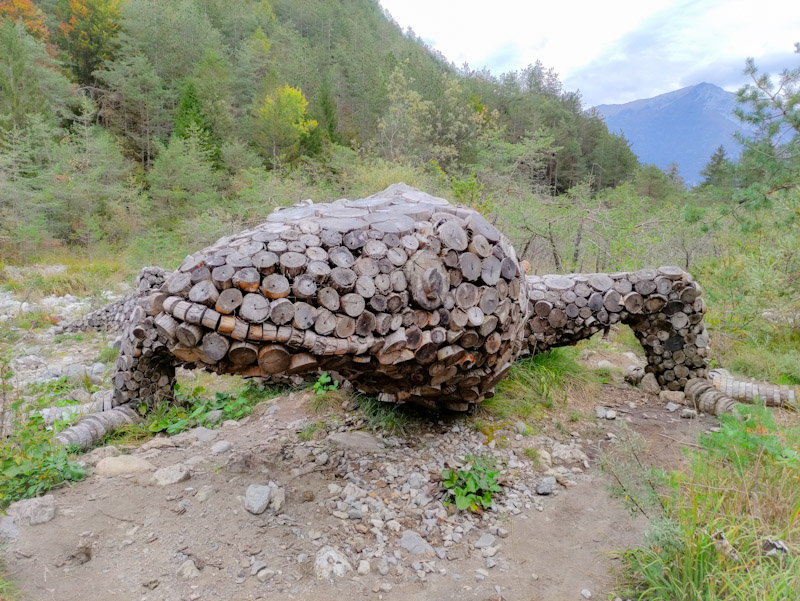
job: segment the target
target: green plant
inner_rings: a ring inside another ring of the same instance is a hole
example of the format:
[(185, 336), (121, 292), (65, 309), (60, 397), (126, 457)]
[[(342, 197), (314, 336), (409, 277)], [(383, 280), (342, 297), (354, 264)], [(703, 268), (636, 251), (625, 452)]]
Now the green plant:
[(327, 392), (337, 390), (339, 386), (338, 381), (333, 380), (327, 372), (323, 372), (313, 385), (313, 389), (316, 395), (322, 395)]
[(523, 452), (528, 458), (530, 460), (534, 467), (538, 467), (541, 463), (541, 460), (538, 449), (529, 447), (524, 449)]
[(82, 479), (85, 474), (83, 468), (72, 460), (67, 450), (54, 442), (53, 433), (66, 426), (67, 422), (56, 422), (50, 430), (45, 425), (41, 415), (34, 414), (27, 418), (28, 406), (21, 401), (15, 401), (11, 406), (15, 416), (13, 437), (7, 438), (0, 448), (0, 510), (4, 509), (14, 501), (39, 495), (63, 482)]
[(102, 363), (107, 364), (111, 364), (116, 361), (119, 351), (112, 346), (108, 345), (102, 348), (99, 352), (95, 360)]
[(478, 457), (469, 455), (465, 457), (468, 463), (460, 470), (446, 469), (442, 471), (442, 486), (445, 490), (445, 507), (454, 503), (458, 510), (470, 509), (475, 512), (491, 508), (493, 494), (502, 490), (497, 481), (498, 473), (493, 456), (482, 456)]
[(151, 433), (164, 432), (168, 434), (176, 434), (192, 427), (206, 424), (212, 412), (221, 411), (223, 420), (239, 420), (250, 414), (255, 405), (263, 400), (277, 395), (277, 390), (270, 388), (258, 388), (255, 384), (249, 383), (237, 394), (216, 392), (213, 398), (204, 397), (205, 387), (199, 386), (187, 391), (176, 382), (174, 402), (157, 404), (149, 413), (146, 406), (140, 407), (140, 412), (147, 415), (146, 427)]
[(324, 428), (324, 423), (320, 422), (315, 422), (304, 427), (298, 434), (298, 439), (302, 441), (308, 441), (312, 440), (314, 433), (323, 428)]
[(382, 430), (390, 435), (394, 435), (401, 436), (405, 434), (409, 426), (409, 416), (405, 409), (391, 403), (385, 403), (380, 401), (373, 397), (367, 396), (357, 396), (356, 398), (358, 409), (363, 413), (371, 430)]
[(516, 416), (527, 418), (540, 414), (542, 409), (553, 407), (555, 403), (565, 400), (568, 394), (573, 395), (586, 394), (596, 386), (596, 382), (592, 374), (577, 361), (577, 350), (570, 348), (558, 348), (551, 351), (520, 360), (514, 364), (506, 377), (497, 384), (495, 396), (481, 403), (481, 408), (496, 417), (505, 418)]

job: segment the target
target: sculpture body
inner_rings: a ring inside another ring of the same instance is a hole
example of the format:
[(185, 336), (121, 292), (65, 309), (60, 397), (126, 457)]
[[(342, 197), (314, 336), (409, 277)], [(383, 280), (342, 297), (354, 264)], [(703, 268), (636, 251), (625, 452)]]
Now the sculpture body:
[(672, 267), (628, 273), (527, 277), (510, 242), (480, 214), (397, 183), (370, 198), (303, 205), (274, 211), (261, 226), (227, 237), (190, 256), (157, 288), (144, 292), (125, 332), (114, 379), (116, 406), (170, 396), (178, 363), (248, 377), (336, 370), (357, 388), (388, 401), (411, 402), (434, 408), (464, 410), (487, 397), (517, 357), (576, 342), (618, 322), (630, 324), (645, 349), (650, 370), (664, 388), (681, 389), (690, 378), (706, 374), (708, 337), (703, 322), (704, 307), (699, 288), (688, 273)]

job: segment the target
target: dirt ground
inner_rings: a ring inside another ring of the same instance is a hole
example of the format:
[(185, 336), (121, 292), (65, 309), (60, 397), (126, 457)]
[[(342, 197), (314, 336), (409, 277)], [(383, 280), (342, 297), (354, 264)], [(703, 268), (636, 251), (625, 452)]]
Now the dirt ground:
[[(2, 560), (27, 601), (146, 601), (369, 598), (392, 600), (504, 599), (508, 601), (580, 600), (585, 589), (597, 600), (613, 592), (616, 552), (641, 542), (647, 523), (609, 495), (607, 477), (596, 464), (598, 453), (624, 424), (646, 437), (650, 461), (668, 468), (681, 462), (681, 443), (696, 441), (698, 433), (716, 424), (713, 418), (686, 420), (666, 411), (658, 400), (623, 385), (604, 385), (596, 398), (585, 401), (617, 410), (616, 421), (586, 419), (572, 436), (590, 459), (588, 466), (561, 467), (554, 495), (539, 496), (533, 490), (546, 471), (528, 460), (523, 450), (547, 439), (510, 434), (502, 438), (509, 467), (503, 472), (521, 501), (477, 518), (434, 511), (438, 486), (431, 474), (469, 449), (481, 445), (489, 451), (495, 444), (470, 428), (468, 420), (432, 420), (404, 439), (377, 440), (378, 449), (340, 448), (321, 436), (305, 442), (297, 438), (302, 426), (320, 419), (309, 412), (309, 393), (280, 397), (274, 407), (261, 406), (239, 427), (229, 424), (198, 439), (190, 433), (130, 451), (158, 468), (180, 463), (189, 467), (191, 478), (164, 486), (156, 485), (152, 471), (111, 477), (94, 474), (78, 484), (53, 491), (57, 516), (47, 523), (20, 527), (19, 537), (2, 550)], [(278, 511), (253, 515), (244, 509), (243, 496), (248, 484), (273, 481), (285, 490), (285, 505)], [(352, 506), (343, 506), (341, 488), (358, 482), (366, 500), (378, 499), (393, 511), (352, 515)], [(340, 577), (322, 578), (315, 572), (315, 558), (330, 546), (349, 560), (353, 570)], [(398, 544), (405, 531), (421, 532), (430, 544), (426, 553), (415, 555)], [(347, 419), (335, 416), (326, 422), (327, 431), (348, 430)], [(495, 540), (488, 550), (478, 542), (484, 534)], [(430, 496), (415, 504), (416, 487)], [(230, 449), (220, 452), (215, 443), (230, 442)], [(183, 572), (188, 559), (195, 569)], [(425, 483), (414, 482), (417, 472)]]

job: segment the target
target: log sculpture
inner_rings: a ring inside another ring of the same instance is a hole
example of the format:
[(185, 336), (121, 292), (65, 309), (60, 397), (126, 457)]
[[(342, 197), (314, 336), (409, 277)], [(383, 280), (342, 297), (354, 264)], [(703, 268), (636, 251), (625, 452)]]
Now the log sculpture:
[(363, 392), (379, 394), (382, 400), (413, 403), (434, 408), (465, 410), (487, 398), (518, 357), (576, 343), (618, 322), (630, 325), (647, 353), (648, 367), (663, 388), (681, 390), (689, 379), (706, 376), (708, 339), (703, 320), (704, 304), (692, 275), (674, 267), (607, 274), (526, 276), (511, 243), (479, 213), (397, 183), (369, 198), (321, 204), (306, 203), (272, 212), (261, 226), (227, 237), (191, 255), (155, 289), (145, 292), (130, 316), (114, 373), (115, 406), (170, 397), (177, 364), (248, 377), (335, 370)]

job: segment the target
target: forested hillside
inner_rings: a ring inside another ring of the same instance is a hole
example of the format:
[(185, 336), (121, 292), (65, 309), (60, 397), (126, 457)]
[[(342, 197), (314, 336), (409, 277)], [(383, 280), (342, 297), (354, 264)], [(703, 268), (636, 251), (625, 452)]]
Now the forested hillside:
[(225, 0), (0, 0), (0, 256), (5, 263), (76, 260), (80, 268), (102, 259), (107, 270), (129, 274), (148, 262), (173, 267), (187, 252), (264, 217), (276, 204), (367, 195), (399, 180), (472, 205), (498, 223), (537, 272), (612, 270), (675, 263), (694, 272), (707, 289), (719, 358), (740, 361), (742, 370), (800, 383), (798, 316), (800, 312), (800, 263), (797, 137), (786, 132), (798, 132), (797, 71), (787, 71), (782, 87), (763, 79), (751, 64), (755, 84), (738, 94), (743, 114), (757, 133), (741, 140), (746, 150), (736, 165), (718, 151), (703, 171), (704, 185), (685, 191), (679, 172), (639, 165), (625, 138), (610, 134), (600, 115), (584, 108), (579, 93), (563, 90), (557, 74), (540, 64), (502, 75), (455, 66), (396, 25), (375, 0)]

